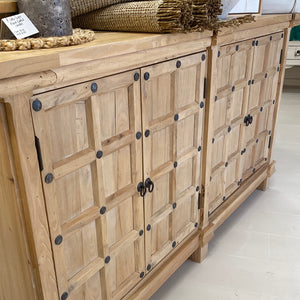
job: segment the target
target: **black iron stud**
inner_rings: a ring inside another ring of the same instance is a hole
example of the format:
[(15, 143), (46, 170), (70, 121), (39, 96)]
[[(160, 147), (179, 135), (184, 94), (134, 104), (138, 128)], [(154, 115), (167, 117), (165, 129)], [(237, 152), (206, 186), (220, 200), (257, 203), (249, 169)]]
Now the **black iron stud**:
[(218, 99), (218, 97), (216, 95), (214, 99), (216, 102)]
[(33, 110), (37, 112), (41, 110), (42, 108), (42, 102), (39, 100), (37, 99), (33, 101), (32, 106)]
[(210, 175), (210, 183), (212, 181), (212, 177)]
[(198, 148), (198, 152), (200, 152), (202, 148), (201, 147), (200, 145)]
[(254, 167), (252, 171), (254, 172), (252, 173), (255, 173), (256, 169)]
[(105, 259), (105, 264), (108, 264), (109, 263), (111, 259), (110, 256), (107, 256)]
[(218, 51), (218, 57), (220, 57), (221, 53), (222, 52)]
[(99, 150), (98, 152), (97, 150), (96, 156), (98, 159), (102, 158), (103, 154), (103, 152)]
[(269, 130), (268, 132), (269, 136), (271, 134), (271, 130)]
[(203, 53), (201, 58), (203, 62), (206, 58), (206, 55), (204, 54)]
[(144, 232), (145, 231), (141, 230), (139, 232), (139, 236), (142, 236)]
[(181, 61), (179, 59), (176, 63), (176, 68), (180, 68), (181, 66)]
[(198, 223), (197, 222), (193, 225), (197, 228), (198, 227)]
[(261, 107), (260, 110), (261, 113), (263, 111), (263, 107)]
[(279, 72), (280, 68), (281, 67), (277, 67), (277, 72)]
[(45, 177), (45, 181), (48, 185), (49, 184), (53, 181), (54, 177), (52, 173), (48, 173)]
[(55, 239), (55, 243), (56, 245), (60, 245), (62, 243), (63, 239), (62, 235), (58, 235)]
[(151, 268), (151, 264), (148, 264), (147, 267), (147, 271), (150, 271)]
[(236, 91), (235, 90), (235, 86), (232, 87), (232, 92)]
[(273, 100), (273, 104), (275, 104), (275, 100)]
[(215, 138), (212, 138), (212, 144), (214, 144), (215, 140)]
[(104, 205), (102, 208), (101, 206), (100, 213), (102, 215), (104, 215), (106, 211), (106, 207)]
[(173, 203), (173, 204), (172, 206), (174, 210), (177, 206), (177, 203), (175, 203), (177, 202)]
[(149, 223), (146, 228), (147, 231), (150, 231), (151, 229), (151, 225)]
[(225, 165), (225, 167), (228, 167), (228, 162), (226, 162)]
[(273, 37), (271, 35), (270, 37), (270, 41), (272, 41)]
[(92, 83), (91, 86), (91, 91), (94, 93), (96, 93), (98, 89), (98, 87), (97, 83)]
[(150, 133), (150, 130), (146, 130), (145, 132), (145, 136), (146, 138), (149, 137)]
[(256, 139), (256, 143), (260, 142), (259, 141), (259, 139)]
[(252, 41), (252, 46), (255, 46), (255, 41)]
[(134, 75), (134, 81), (138, 81), (140, 77), (139, 73), (136, 72)]
[(143, 278), (145, 274), (143, 273), (145, 272), (141, 272), (140, 274), (140, 278)]
[(226, 197), (224, 195), (222, 199), (224, 202), (226, 199)]
[(172, 248), (175, 248), (176, 246), (176, 241), (173, 241), (172, 244)]
[(251, 80), (249, 80), (248, 83), (249, 87), (251, 84)]
[(68, 294), (69, 293), (65, 292), (61, 295), (61, 300), (66, 300), (68, 298)]
[(284, 36), (284, 34), (282, 32), (281, 38), (285, 37)]
[(252, 85), (256, 82), (255, 81), (254, 79), (251, 81)]
[(137, 132), (136, 135), (136, 139), (138, 140), (142, 137), (142, 133), (141, 132)]
[(265, 158), (265, 161), (267, 161), (267, 158)]
[(198, 192), (200, 189), (198, 185), (196, 188), (196, 192)]
[(174, 164), (174, 168), (177, 168), (178, 164), (175, 160)]
[(150, 76), (151, 75), (147, 72), (145, 73), (144, 74), (144, 78), (146, 81), (149, 80)]
[(203, 108), (204, 106), (204, 102), (202, 100), (200, 103), (200, 108)]
[(231, 127), (230, 125), (228, 128), (228, 133), (230, 133), (232, 128)]
[(258, 39), (255, 44), (257, 47), (259, 43)]
[(174, 120), (177, 121), (178, 121), (179, 117), (179, 115), (177, 114), (174, 115)]
[(237, 45), (235, 49), (237, 52), (239, 49), (239, 45)]
[(269, 77), (268, 76), (267, 72), (266, 74), (265, 72), (265, 78)]

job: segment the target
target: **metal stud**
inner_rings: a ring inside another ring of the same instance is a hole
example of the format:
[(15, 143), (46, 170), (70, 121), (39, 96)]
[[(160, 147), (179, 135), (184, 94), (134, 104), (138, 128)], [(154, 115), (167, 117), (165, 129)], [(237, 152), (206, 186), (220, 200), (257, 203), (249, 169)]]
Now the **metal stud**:
[(224, 202), (226, 199), (226, 197), (224, 195), (222, 199)]
[(228, 133), (232, 132), (231, 131), (231, 126), (229, 126), (228, 129)]
[(142, 236), (144, 232), (145, 231), (141, 230), (139, 232), (139, 236)]
[(106, 207), (104, 205), (102, 208), (101, 206), (100, 213), (102, 215), (104, 215), (106, 211)]
[(284, 36), (284, 34), (282, 32), (281, 38), (285, 37)]
[(273, 37), (271, 35), (270, 37), (270, 41), (272, 41)]
[(235, 90), (235, 86), (232, 87), (232, 92), (236, 91)]
[(239, 45), (237, 45), (235, 49), (237, 52), (239, 49)]
[(275, 100), (273, 100), (273, 106), (275, 104)]
[(198, 152), (200, 152), (202, 148), (201, 147), (200, 145), (198, 148)]
[(92, 83), (91, 86), (91, 91), (94, 93), (96, 93), (98, 89), (98, 87), (97, 83)]
[(261, 113), (263, 111), (263, 107), (261, 107), (260, 110)]
[(136, 139), (138, 140), (142, 137), (142, 133), (141, 132), (137, 132), (136, 135)]
[(214, 144), (215, 140), (215, 138), (212, 138), (212, 144)]
[(145, 136), (146, 138), (149, 137), (150, 133), (150, 130), (147, 129), (145, 132)]
[(260, 142), (259, 141), (259, 139), (256, 139), (256, 143)]
[(216, 95), (214, 99), (216, 102), (218, 99), (218, 97)]
[(277, 72), (279, 72), (280, 68), (281, 67), (277, 67)]
[(197, 228), (198, 227), (198, 223), (197, 222), (193, 225)]
[(147, 72), (145, 73), (144, 74), (144, 78), (146, 81), (149, 80), (150, 76), (151, 75)]
[(98, 159), (102, 158), (103, 154), (103, 152), (99, 150), (98, 152), (97, 150), (96, 156)]
[(151, 264), (148, 264), (147, 267), (147, 271), (150, 271), (151, 268)]
[(252, 173), (255, 173), (256, 169), (254, 167), (252, 171), (254, 172)]
[(56, 245), (60, 245), (62, 243), (63, 239), (62, 235), (58, 235), (55, 239), (55, 243)]
[(174, 164), (174, 168), (177, 168), (178, 164), (175, 160)]
[(196, 188), (196, 192), (198, 192), (200, 189), (198, 185)]
[(225, 167), (228, 167), (228, 162), (226, 162), (225, 165)]
[(149, 223), (146, 228), (147, 231), (150, 231), (151, 229), (151, 225)]
[(39, 100), (37, 99), (33, 101), (32, 106), (33, 110), (37, 112), (41, 110), (42, 108), (42, 102)]
[(143, 278), (145, 273), (143, 272), (140, 273), (140, 278)]
[(267, 158), (265, 158), (265, 161), (267, 161)]
[(248, 83), (249, 87), (251, 84), (251, 80), (249, 80)]
[(218, 57), (220, 57), (221, 53), (222, 52), (218, 51)]
[(252, 41), (252, 46), (255, 46), (255, 41)]
[(181, 61), (179, 59), (176, 63), (176, 68), (180, 68), (181, 66)]
[(52, 173), (48, 173), (45, 177), (45, 181), (48, 185), (49, 184), (53, 181), (54, 177)]
[(172, 248), (175, 248), (176, 246), (176, 241), (173, 241), (172, 246)]
[(255, 82), (254, 78), (251, 83), (252, 83), (252, 86)]
[(105, 261), (105, 264), (108, 264), (110, 261), (111, 260), (110, 256), (107, 256), (104, 261)]
[(134, 81), (138, 81), (140, 77), (139, 73), (136, 72), (134, 75)]
[(206, 55), (204, 54), (203, 53), (201, 58), (203, 62), (206, 58)]
[(210, 183), (212, 181), (212, 177), (210, 175)]
[(259, 43), (258, 39), (255, 44), (257, 47)]
[(268, 132), (269, 136), (271, 134), (271, 130), (269, 130)]
[(61, 295), (61, 300), (66, 300), (68, 298), (68, 294), (69, 293), (65, 292)]
[(173, 203), (173, 204), (172, 206), (174, 210), (177, 206), (177, 203), (175, 203), (177, 202)]
[(200, 108), (203, 108), (204, 106), (204, 102), (202, 100), (200, 103)]
[(179, 115), (177, 114), (174, 115), (174, 120), (177, 121), (178, 121), (179, 117)]
[(269, 77), (268, 76), (267, 72), (266, 74), (265, 72), (265, 78)]

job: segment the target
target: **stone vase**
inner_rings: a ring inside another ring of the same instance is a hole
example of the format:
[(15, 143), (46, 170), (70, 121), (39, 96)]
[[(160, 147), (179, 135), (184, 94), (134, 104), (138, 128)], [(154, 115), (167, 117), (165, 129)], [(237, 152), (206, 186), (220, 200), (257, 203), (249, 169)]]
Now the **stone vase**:
[(39, 31), (39, 36), (43, 37), (47, 37), (62, 36), (72, 35), (72, 28), (70, 8), (69, 0), (18, 0), (18, 7), (20, 13), (24, 12), (29, 18)]

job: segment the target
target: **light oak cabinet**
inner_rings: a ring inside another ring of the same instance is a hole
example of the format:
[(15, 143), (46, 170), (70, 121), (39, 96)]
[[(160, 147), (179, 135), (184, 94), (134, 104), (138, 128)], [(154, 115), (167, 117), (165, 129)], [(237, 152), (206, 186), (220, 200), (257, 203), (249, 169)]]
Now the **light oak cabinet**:
[(206, 52), (197, 54), (143, 68), (140, 75), (140, 69), (36, 95), (31, 98), (33, 124), (45, 199), (59, 292), (62, 298), (83, 299), (120, 299), (132, 288), (156, 265), (190, 234), (198, 230), (198, 198), (200, 182), (205, 87), (206, 81)]
[(283, 32), (222, 46), (216, 53), (218, 76), (216, 94), (213, 100), (212, 125), (213, 129), (210, 175), (209, 192), (209, 214), (219, 207), (241, 184), (264, 165), (268, 165), (269, 151), (269, 145), (272, 134), (273, 118), (281, 60), (283, 43)]

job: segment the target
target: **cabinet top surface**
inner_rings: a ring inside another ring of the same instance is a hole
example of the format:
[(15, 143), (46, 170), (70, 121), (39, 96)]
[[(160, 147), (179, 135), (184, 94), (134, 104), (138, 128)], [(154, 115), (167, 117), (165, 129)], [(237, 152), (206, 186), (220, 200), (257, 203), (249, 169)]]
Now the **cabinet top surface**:
[(293, 26), (299, 26), (300, 24), (300, 13), (298, 13), (294, 15), (294, 22)]
[[(48, 70), (52, 70), (60, 67), (78, 63), (86, 62), (121, 55), (142, 51), (165, 47), (190, 41), (210, 38), (213, 34), (211, 30), (199, 33), (158, 34), (140, 33), (118, 32), (96, 32), (96, 40), (85, 44), (75, 46), (47, 49), (23, 51), (16, 51), (0, 52), (0, 79), (29, 74)], [(207, 44), (203, 48), (207, 47)]]

